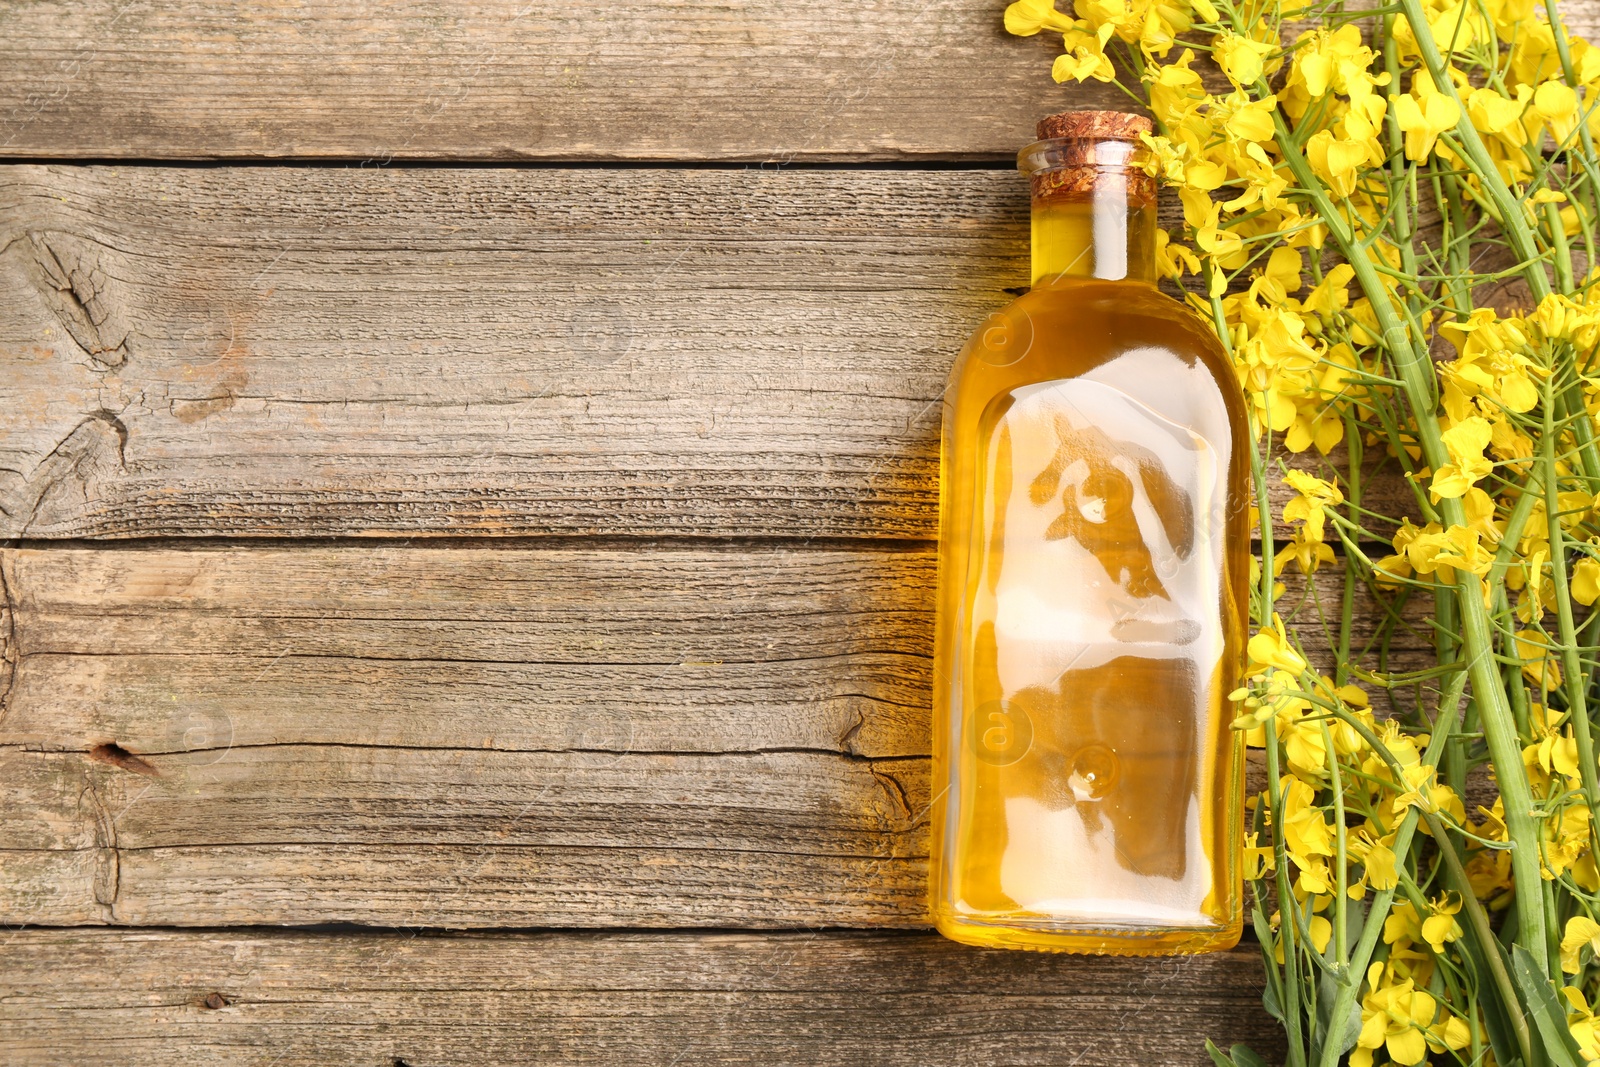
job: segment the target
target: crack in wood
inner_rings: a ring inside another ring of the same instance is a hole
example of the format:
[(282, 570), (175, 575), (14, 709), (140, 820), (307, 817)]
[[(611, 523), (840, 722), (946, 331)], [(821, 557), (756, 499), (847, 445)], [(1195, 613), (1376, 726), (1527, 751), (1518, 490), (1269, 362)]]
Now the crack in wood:
[[(86, 501), (91, 498), (90, 485), (99, 477), (95, 467), (110, 448), (108, 435), (114, 435), (117, 467), (126, 469), (126, 446), (129, 436), (128, 427), (117, 414), (105, 409), (99, 409), (88, 413), (43, 457), (15, 492), (24, 499), (32, 498), (25, 508), (27, 515), (11, 536), (21, 539), (27, 536), (44, 508), (46, 499), (72, 476), (76, 476)], [(0, 512), (10, 517), (24, 508), (0, 506)]]
[(854, 744), (855, 739), (864, 726), (866, 719), (865, 712), (858, 707), (856, 711), (856, 721), (840, 736), (838, 744), (840, 751), (847, 756), (855, 756), (859, 754)]
[(81, 251), (75, 256), (58, 248), (63, 237), (40, 231), (30, 231), (28, 235), (34, 261), (38, 266), (48, 291), (52, 291), (58, 296), (56, 312), (65, 331), (99, 370), (114, 370), (125, 365), (129, 359), (128, 332), (112, 341), (102, 333), (110, 319), (110, 309), (104, 293), (104, 274), (94, 253)]
[(13, 570), (15, 563), (14, 555), (7, 553), (0, 556), (0, 723), (4, 722), (17, 682), (20, 669), (21, 653), (17, 635), (16, 615), (17, 609), (12, 590), (15, 577)]
[(899, 820), (908, 824), (914, 819), (916, 814), (910, 803), (905, 787), (895, 776), (877, 766), (876, 763), (869, 763), (868, 769), (881, 789), (900, 810)]
[(116, 906), (121, 884), (120, 855), (116, 835), (115, 818), (104, 803), (95, 774), (91, 771), (86, 776), (80, 799), (86, 798), (90, 804), (94, 825), (96, 859), (93, 871), (93, 900), (100, 907), (102, 922), (117, 922)]

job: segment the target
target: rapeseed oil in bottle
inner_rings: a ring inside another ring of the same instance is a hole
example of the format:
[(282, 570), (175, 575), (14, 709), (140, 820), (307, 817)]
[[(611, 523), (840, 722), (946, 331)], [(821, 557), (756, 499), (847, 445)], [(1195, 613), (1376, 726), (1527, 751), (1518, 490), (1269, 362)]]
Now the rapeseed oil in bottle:
[(1242, 754), (1227, 696), (1239, 683), (1246, 632), (1249, 537), (1247, 502), (1248, 441), (1242, 395), (1223, 351), (1203, 321), (1155, 285), (1155, 182), (1143, 171), (1146, 118), (1114, 112), (1069, 112), (1047, 118), (1018, 161), (1032, 189), (1032, 289), (978, 328), (953, 367), (943, 411), (930, 908), (942, 934), (972, 944), (1115, 954), (1185, 954), (1230, 947), (1241, 932)]

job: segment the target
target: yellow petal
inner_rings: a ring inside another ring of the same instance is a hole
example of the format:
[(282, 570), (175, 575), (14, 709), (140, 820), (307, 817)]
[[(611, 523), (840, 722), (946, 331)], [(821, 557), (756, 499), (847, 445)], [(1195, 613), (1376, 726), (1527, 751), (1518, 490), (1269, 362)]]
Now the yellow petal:
[(1332, 58), (1320, 52), (1306, 52), (1299, 55), (1294, 69), (1299, 73), (1308, 94), (1314, 99), (1324, 95), (1328, 90), (1333, 69)]
[(1577, 974), (1581, 969), (1579, 954), (1586, 945), (1594, 949), (1600, 936), (1600, 923), (1585, 916), (1574, 916), (1567, 922), (1560, 946), (1561, 964), (1564, 973)]
[(1394, 889), (1397, 885), (1396, 858), (1392, 849), (1381, 843), (1375, 843), (1369, 850), (1364, 861), (1369, 884), (1376, 890)]
[(1442, 952), (1445, 943), (1458, 939), (1462, 932), (1455, 919), (1449, 915), (1434, 915), (1423, 921), (1421, 930), (1424, 939), (1438, 952)]
[(1471, 1032), (1464, 1020), (1452, 1014), (1445, 1022), (1440, 1035), (1443, 1044), (1449, 1049), (1462, 1049), (1471, 1043)]
[(1547, 81), (1538, 87), (1534, 96), (1534, 108), (1547, 119), (1560, 119), (1572, 115), (1577, 108), (1577, 99), (1574, 90), (1563, 82)]
[(1274, 135), (1274, 124), (1268, 109), (1252, 108), (1241, 108), (1229, 118), (1225, 125), (1230, 134), (1243, 140), (1258, 141), (1269, 141)]
[(1208, 191), (1219, 188), (1226, 179), (1226, 168), (1216, 162), (1205, 160), (1196, 160), (1189, 163), (1185, 170), (1185, 182), (1192, 188)]
[(1585, 606), (1592, 606), (1600, 596), (1600, 562), (1589, 556), (1583, 556), (1574, 566), (1571, 578), (1571, 594), (1574, 600)]
[(1331, 938), (1332, 930), (1332, 924), (1328, 919), (1320, 915), (1313, 915), (1309, 921), (1308, 930), (1311, 941), (1318, 953), (1324, 952)]
[(1386, 1046), (1391, 1058), (1395, 1063), (1409, 1066), (1421, 1063), (1426, 1055), (1427, 1047), (1423, 1035), (1416, 1029), (1408, 1029), (1395, 1033), (1390, 1033), (1386, 1040)]

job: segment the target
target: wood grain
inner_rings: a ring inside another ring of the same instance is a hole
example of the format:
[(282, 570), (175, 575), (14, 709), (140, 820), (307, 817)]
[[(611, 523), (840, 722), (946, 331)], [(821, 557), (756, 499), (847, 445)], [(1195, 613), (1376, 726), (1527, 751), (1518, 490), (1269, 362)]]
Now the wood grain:
[[(302, 546), (285, 548), (63, 548), (8, 550), (0, 558), (10, 616), (0, 769), (8, 818), (0, 826), (0, 922), (190, 925), (346, 922), (410, 926), (919, 926), (924, 924), (933, 553), (746, 546), (524, 549)], [(1400, 666), (1424, 654), (1414, 633), (1395, 640)], [(1378, 613), (1364, 604), (1357, 648)]]
[[(920, 924), (922, 919), (930, 559), (897, 553), (386, 550), (24, 551), (6, 560), (18, 658), (0, 748), (11, 810), (0, 848), (99, 851), (93, 877), (68, 883), (30, 921), (167, 923), (344, 921), (436, 925), (651, 925)], [(8, 913), (30, 905), (28, 881)]]
[(0, 43), (0, 152), (8, 156), (105, 158), (332, 157), (382, 164), (405, 159), (502, 160), (732, 159), (781, 163), (796, 159), (1007, 159), (1030, 138), (1036, 118), (1069, 105), (1119, 105), (1119, 91), (1099, 83), (1064, 90), (1047, 73), (1060, 38), (1013, 39), (1002, 30), (1002, 5), (988, 0), (932, 0), (912, 10), (884, 0), (842, 5), (823, 0), (771, 4), (744, 0), (625, 0), (591, 8), (541, 0), (492, 0), (446, 7), (417, 0), (337, 9), (194, 0), (154, 6), (107, 0), (12, 5)]
[[(622, 0), (599, 8), (540, 0), (490, 0), (446, 8), (416, 0), (346, 9), (191, 0), (147, 6), (116, 0), (50, 0), (10, 6), (0, 48), (0, 153), (15, 158), (339, 158), (380, 166), (395, 160), (801, 160), (1011, 159), (1042, 115), (1068, 107), (1128, 106), (1118, 89), (1095, 82), (1056, 86), (1047, 74), (1059, 37), (1012, 38), (1002, 29), (1003, 0), (931, 0), (913, 9), (885, 0), (840, 5), (823, 0), (771, 4), (745, 0)], [(1560, 5), (1574, 33), (1595, 35), (1597, 0), (1566, 0)]]
[[(924, 883), (937, 421), (945, 371), (967, 333), (1026, 280), (1027, 199), (1008, 161), (1046, 111), (1123, 102), (1103, 85), (1060, 89), (1045, 74), (1055, 40), (1007, 38), (997, 3), (677, 0), (580, 6), (493, 0), (448, 10), (411, 0), (343, 11), (243, 2), (9, 4), (0, 41), (0, 156), (18, 160), (337, 160), (349, 168), (9, 166), (0, 175), (0, 533), (41, 547), (0, 552), (0, 922), (77, 928), (8, 930), (0, 940), (0, 1059), (9, 1064), (434, 1064), (452, 1062), (1204, 1064), (1203, 1036), (1279, 1052), (1253, 948), (1200, 959), (1131, 962), (968, 950), (917, 931), (716, 933), (665, 928), (922, 927)], [(403, 162), (748, 162), (748, 169), (406, 169)], [(211, 537), (392, 535), (371, 545), (206, 546)], [(830, 160), (907, 164), (965, 161), (980, 169), (788, 170), (785, 163)], [(542, 547), (422, 547), (397, 538), (550, 537)], [(427, 933), (273, 931), (261, 923), (432, 927)], [(1413, 607), (1392, 665), (1423, 661), (1425, 637)], [(1290, 581), (1305, 624), (1338, 590)], [(145, 547), (60, 547), (74, 539), (170, 538)], [(1600, 0), (1562, 5), (1585, 33)], [(1358, 647), (1379, 617), (1363, 599)], [(1405, 494), (1378, 478), (1380, 509)]]
[(905, 1065), (991, 1063), (1174, 1067), (1207, 1064), (1202, 1041), (1247, 1042), (1265, 1055), (1281, 1054), (1281, 1036), (1260, 1007), (1261, 965), (1254, 947), (1210, 956), (1157, 960), (1127, 960), (968, 949), (929, 935), (820, 933), (753, 934), (566, 933), (435, 936), (248, 931), (221, 932), (30, 930), (0, 940), (0, 1058), (12, 1065), (56, 1064), (185, 1067), (231, 1062), (296, 1067), (336, 1063), (433, 1067), (444, 1063), (685, 1064)]
[[(82, 168), (25, 166), (0, 169), (0, 399), (10, 414), (0, 440), (0, 536), (47, 538), (216, 535), (635, 535), (929, 539), (936, 533), (939, 403), (951, 361), (969, 333), (1027, 281), (1027, 192), (1016, 174), (989, 171), (457, 170)], [(1393, 479), (1376, 483), (1395, 505)]]

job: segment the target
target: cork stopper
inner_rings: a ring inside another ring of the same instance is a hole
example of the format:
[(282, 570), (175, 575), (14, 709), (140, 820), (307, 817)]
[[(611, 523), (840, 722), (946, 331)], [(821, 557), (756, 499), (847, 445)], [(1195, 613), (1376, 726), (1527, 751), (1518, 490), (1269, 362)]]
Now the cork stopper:
[(1141, 134), (1153, 133), (1153, 124), (1149, 117), (1132, 113), (1104, 110), (1076, 110), (1056, 113), (1039, 120), (1036, 129), (1038, 139), (1077, 139), (1097, 141), (1119, 141), (1139, 144)]
[(1146, 115), (1104, 110), (1080, 110), (1055, 113), (1040, 120), (1036, 126), (1039, 142), (1026, 148), (1018, 159), (1023, 170), (1029, 174), (1034, 201), (1088, 201), (1098, 189), (1110, 193), (1113, 187), (1125, 193), (1130, 209), (1153, 206), (1156, 198), (1156, 179), (1144, 173), (1139, 161), (1141, 135), (1153, 132), (1153, 123)]

